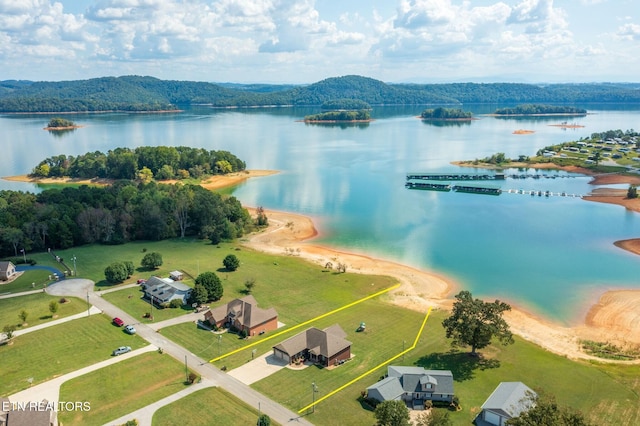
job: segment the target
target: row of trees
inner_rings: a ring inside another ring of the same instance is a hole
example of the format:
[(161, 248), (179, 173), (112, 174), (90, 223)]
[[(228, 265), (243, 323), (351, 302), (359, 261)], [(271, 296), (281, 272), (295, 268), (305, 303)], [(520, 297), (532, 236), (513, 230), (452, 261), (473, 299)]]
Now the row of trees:
[(245, 170), (247, 166), (244, 162), (228, 151), (209, 151), (202, 148), (157, 146), (153, 147), (142, 146), (134, 149), (126, 148), (117, 148), (106, 153), (96, 151), (77, 156), (58, 155), (43, 160), (32, 170), (32, 175), (38, 177), (63, 177), (82, 178), (139, 179), (144, 181), (145, 174), (152, 178), (161, 179), (186, 178), (190, 177), (199, 178), (204, 175), (223, 174)]
[(523, 115), (546, 114), (586, 114), (587, 110), (580, 108), (569, 106), (546, 105), (536, 104), (523, 104), (515, 107), (501, 108), (495, 110), (493, 114), (502, 115)]
[(316, 114), (304, 116), (304, 121), (361, 121), (370, 120), (370, 114), (368, 110), (361, 110), (357, 111), (332, 111)]
[(136, 240), (159, 240), (169, 238), (190, 236), (209, 239), (215, 244), (241, 236), (255, 226), (248, 212), (235, 197), (227, 197), (207, 190), (197, 185), (160, 185), (153, 182), (146, 184), (127, 181), (119, 181), (110, 186), (102, 187), (82, 186), (78, 188), (51, 189), (38, 194), (15, 191), (0, 191), (0, 256), (18, 256), (19, 250), (64, 249), (89, 243), (118, 244)]

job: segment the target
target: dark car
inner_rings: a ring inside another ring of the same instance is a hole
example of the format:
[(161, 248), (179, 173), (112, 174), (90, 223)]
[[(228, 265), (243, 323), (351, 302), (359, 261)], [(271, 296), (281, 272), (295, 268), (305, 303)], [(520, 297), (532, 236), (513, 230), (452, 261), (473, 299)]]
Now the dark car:
[(114, 317), (112, 321), (116, 326), (121, 327), (124, 325), (124, 321), (117, 317)]

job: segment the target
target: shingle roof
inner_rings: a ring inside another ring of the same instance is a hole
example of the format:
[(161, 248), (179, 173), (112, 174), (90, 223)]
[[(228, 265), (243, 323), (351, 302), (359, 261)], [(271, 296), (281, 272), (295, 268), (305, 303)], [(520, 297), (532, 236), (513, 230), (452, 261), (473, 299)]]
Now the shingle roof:
[(257, 326), (277, 317), (277, 313), (274, 308), (264, 309), (258, 307), (256, 299), (251, 294), (242, 298), (232, 300), (226, 304), (217, 307), (209, 311), (210, 313), (205, 314), (207, 317), (211, 316), (214, 321), (218, 322), (227, 317), (230, 313), (244, 326), (250, 328)]
[(401, 384), (405, 392), (413, 392), (420, 391), (422, 383), (430, 383), (435, 386), (432, 389), (432, 393), (437, 394), (450, 395), (454, 395), (453, 382), (453, 375), (451, 371), (447, 370), (427, 370), (422, 367), (404, 366), (388, 366), (388, 376), (397, 378)]
[(274, 347), (279, 350), (286, 353), (290, 356), (295, 355), (307, 349), (312, 353), (316, 355), (321, 355), (327, 358), (330, 358), (345, 349), (351, 346), (351, 343), (345, 339), (346, 333), (336, 324), (323, 330), (313, 327), (306, 330), (282, 342)]
[(381, 398), (386, 401), (389, 400), (393, 400), (397, 399), (403, 395), (404, 391), (397, 377), (388, 377), (367, 388), (367, 390), (370, 396), (375, 394), (375, 391), (377, 391)]
[(527, 386), (521, 382), (501, 382), (487, 399), (481, 408), (484, 410), (488, 410), (504, 416), (515, 417), (519, 416), (522, 412), (527, 410), (532, 406), (533, 402), (532, 397), (536, 397), (536, 393)]
[(180, 282), (176, 282), (170, 279), (165, 279), (153, 276), (146, 281), (145, 286), (145, 291), (146, 295), (161, 301), (167, 301), (174, 295), (179, 292), (185, 293), (192, 289), (185, 284)]

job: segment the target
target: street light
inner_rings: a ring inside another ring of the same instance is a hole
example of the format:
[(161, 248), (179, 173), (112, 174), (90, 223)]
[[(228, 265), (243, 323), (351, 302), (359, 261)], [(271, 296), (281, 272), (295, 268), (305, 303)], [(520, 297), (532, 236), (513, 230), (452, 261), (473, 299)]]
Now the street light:
[(76, 258), (77, 259), (75, 255), (72, 258), (74, 269), (74, 277), (77, 276), (76, 262)]
[(222, 335), (220, 334), (219, 333), (217, 337), (218, 339), (218, 350), (220, 356), (221, 354), (221, 343)]
[(316, 382), (312, 382), (312, 413), (316, 412), (315, 411), (315, 394), (318, 393), (318, 388), (315, 383)]

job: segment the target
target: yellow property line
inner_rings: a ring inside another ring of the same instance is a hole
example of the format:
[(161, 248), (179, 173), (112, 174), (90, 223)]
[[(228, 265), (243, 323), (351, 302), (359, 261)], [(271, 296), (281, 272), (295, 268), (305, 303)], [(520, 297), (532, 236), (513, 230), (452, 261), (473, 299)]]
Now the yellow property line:
[(431, 312), (432, 308), (430, 307), (424, 319), (416, 337), (412, 346), (389, 359), (383, 362), (354, 379), (343, 385), (326, 395), (318, 399), (313, 403), (306, 406), (299, 410), (298, 413), (299, 414), (307, 410), (317, 404), (337, 393), (368, 375), (378, 369), (402, 356), (416, 347), (420, 337), (426, 324), (428, 318)]
[(349, 308), (363, 302), (388, 292), (400, 286), (400, 283), (353, 302), (329, 312), (321, 315), (297, 325), (277, 333), (264, 339), (255, 342), (232, 351), (212, 359), (208, 362), (212, 363), (249, 348), (270, 340), (275, 338), (283, 334), (304, 326), (338, 312)]

